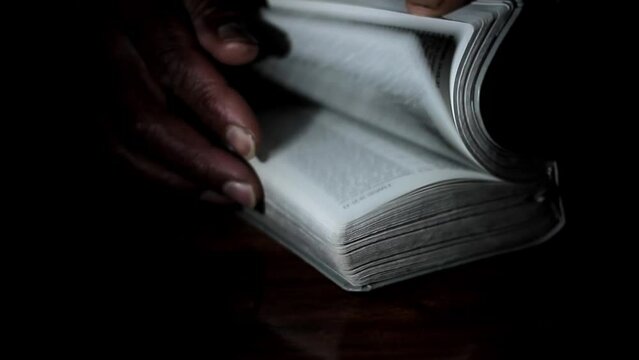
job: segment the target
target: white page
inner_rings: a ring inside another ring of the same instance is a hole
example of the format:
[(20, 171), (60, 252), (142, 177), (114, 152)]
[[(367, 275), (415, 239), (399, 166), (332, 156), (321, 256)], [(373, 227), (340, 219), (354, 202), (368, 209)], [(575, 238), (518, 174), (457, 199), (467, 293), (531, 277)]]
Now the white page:
[[(419, 38), (413, 31), (434, 32), (456, 38), (465, 38), (472, 29), (465, 24), (440, 19), (426, 18), (382, 10), (322, 2), (297, 0), (273, 0), (273, 10), (265, 12), (265, 17), (287, 33), (291, 42), (291, 52), (285, 59), (268, 59), (259, 66), (264, 74), (296, 92), (361, 120), (374, 123), (403, 134), (440, 153), (450, 152), (426, 133), (435, 129), (453, 150), (477, 166), (458, 134), (452, 119), (452, 111), (437, 87)], [(456, 51), (453, 61), (453, 67), (460, 58)]]
[(492, 176), (470, 170), (422, 148), (396, 141), (370, 127), (363, 125), (321, 108), (299, 108), (285, 110), (263, 118), (265, 153), (250, 162), (263, 182), (267, 203), (283, 208), (305, 226), (331, 242), (340, 243), (341, 232), (347, 224), (390, 201), (421, 187), (442, 181), (456, 179), (497, 180)]

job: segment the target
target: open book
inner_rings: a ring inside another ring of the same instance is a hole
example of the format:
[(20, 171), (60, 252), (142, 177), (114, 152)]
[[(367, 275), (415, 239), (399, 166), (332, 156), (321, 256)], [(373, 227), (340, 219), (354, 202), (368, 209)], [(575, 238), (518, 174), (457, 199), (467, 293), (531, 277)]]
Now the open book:
[(403, 13), (403, 1), (272, 0), (263, 17), (287, 34), (291, 49), (285, 57), (268, 59), (257, 65), (260, 74), (306, 100), (259, 114), (264, 133), (261, 153), (251, 163), (262, 180), (265, 191), (264, 212), (246, 211), (242, 215), (345, 289), (363, 291), (444, 268), (533, 245), (548, 239), (563, 226), (564, 216), (558, 193), (555, 164), (517, 155), (493, 142), (483, 124), (479, 104), (481, 84), (495, 51), (522, 7), (516, 0), (478, 0), (442, 18), (419, 17)]

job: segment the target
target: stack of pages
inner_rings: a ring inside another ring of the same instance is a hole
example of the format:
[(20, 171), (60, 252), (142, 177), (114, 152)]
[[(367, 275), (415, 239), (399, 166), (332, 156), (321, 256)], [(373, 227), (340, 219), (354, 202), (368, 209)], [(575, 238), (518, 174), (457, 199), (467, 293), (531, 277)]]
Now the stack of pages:
[(271, 81), (306, 100), (293, 105), (281, 106), (259, 115), (264, 133), (263, 152), (251, 163), (263, 182), (266, 202), (264, 212), (245, 211), (242, 216), (275, 238), (346, 290), (363, 291), (447, 267), (530, 246), (548, 239), (562, 227), (564, 218), (558, 193), (555, 164), (515, 154), (495, 144), (484, 127), (479, 107), (481, 84), (495, 51), (522, 7), (519, 0), (476, 1), (440, 19), (412, 16), (381, 1), (272, 0), (263, 17), (287, 34), (291, 50), (285, 57), (268, 59), (258, 65), (258, 71)]

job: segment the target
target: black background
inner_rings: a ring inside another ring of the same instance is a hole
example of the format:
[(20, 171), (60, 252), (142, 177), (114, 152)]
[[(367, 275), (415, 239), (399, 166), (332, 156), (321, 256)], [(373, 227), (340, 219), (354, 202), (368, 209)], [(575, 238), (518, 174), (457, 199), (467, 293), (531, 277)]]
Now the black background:
[[(217, 216), (217, 210), (144, 181), (110, 156), (94, 125), (106, 79), (90, 17), (80, 5), (57, 4), (56, 12), (43, 11), (45, 28), (16, 39), (37, 79), (19, 81), (27, 96), (19, 103), (27, 130), (18, 143), (36, 153), (12, 156), (19, 164), (13, 177), (26, 188), (14, 191), (17, 202), (9, 209), (23, 217), (8, 241), (23, 248), (18, 262), (6, 274), (17, 284), (16, 294), (20, 304), (10, 311), (19, 318), (14, 333), (37, 334), (37, 342), (44, 351), (70, 345), (59, 337), (74, 339), (75, 348), (81, 343), (93, 349), (117, 349), (131, 344), (103, 344), (99, 336), (113, 331), (139, 333), (141, 328), (152, 345), (163, 339), (181, 337), (197, 344), (204, 331), (220, 334), (219, 343), (234, 343), (227, 337), (235, 323), (225, 311), (228, 301), (221, 293), (208, 294), (204, 304), (199, 290), (213, 278), (225, 289), (227, 260), (204, 258), (195, 245), (180, 240), (188, 237), (190, 225)], [(606, 351), (616, 349), (623, 338), (613, 324), (631, 315), (626, 311), (627, 265), (632, 262), (621, 246), (634, 238), (624, 228), (634, 214), (621, 206), (634, 204), (629, 197), (633, 182), (629, 146), (622, 136), (629, 131), (633, 116), (624, 113), (621, 105), (627, 97), (616, 81), (626, 79), (623, 30), (619, 16), (624, 10), (580, 1), (533, 1), (528, 1), (524, 13), (504, 45), (503, 56), (497, 59), (483, 93), (482, 106), (491, 133), (510, 148), (559, 160), (562, 191), (567, 215), (566, 229), (543, 249), (564, 265), (573, 291), (563, 300), (571, 304), (565, 331), (566, 342), (557, 346), (570, 347), (589, 342), (605, 344)], [(202, 309), (216, 318), (215, 327), (203, 330)], [(159, 310), (167, 313), (164, 323), (150, 321)], [(149, 308), (144, 305), (153, 297), (167, 299)], [(141, 312), (143, 321), (130, 323), (130, 314)]]

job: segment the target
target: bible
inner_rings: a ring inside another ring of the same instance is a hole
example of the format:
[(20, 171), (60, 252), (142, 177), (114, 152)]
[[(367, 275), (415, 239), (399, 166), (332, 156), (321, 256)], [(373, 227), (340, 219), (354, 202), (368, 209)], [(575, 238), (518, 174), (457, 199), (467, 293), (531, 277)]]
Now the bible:
[(262, 17), (285, 34), (290, 46), (286, 56), (266, 59), (255, 66), (257, 73), (296, 97), (258, 113), (263, 129), (261, 149), (251, 163), (262, 181), (266, 197), (262, 211), (245, 210), (240, 214), (347, 291), (365, 291), (424, 274), (538, 244), (552, 237), (564, 225), (564, 215), (559, 194), (556, 163), (513, 152), (496, 143), (485, 128), (480, 109), (480, 91), (488, 68), (500, 44), (524, 5), (518, 0), (477, 0), (441, 18), (426, 18), (407, 14), (402, 8), (404, 1), (348, 0), (271, 0)]

